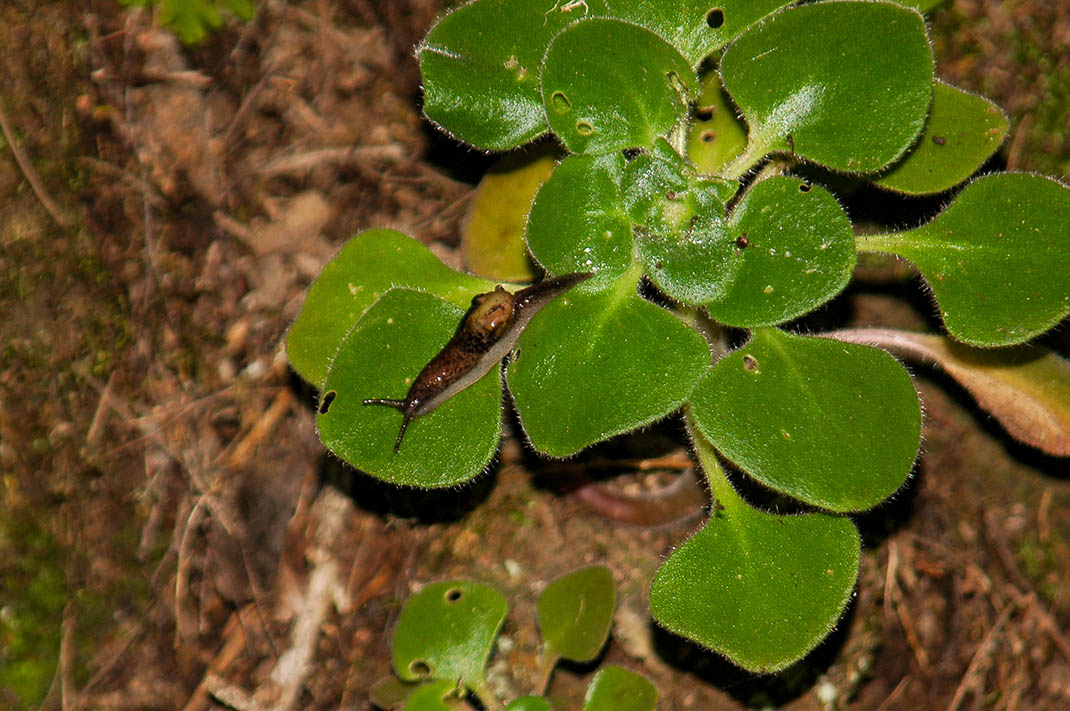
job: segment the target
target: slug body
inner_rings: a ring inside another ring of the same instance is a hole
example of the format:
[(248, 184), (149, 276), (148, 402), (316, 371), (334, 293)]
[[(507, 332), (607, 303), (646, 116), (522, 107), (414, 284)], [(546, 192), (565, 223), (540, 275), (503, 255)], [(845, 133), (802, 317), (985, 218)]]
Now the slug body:
[(411, 420), (432, 411), (447, 400), (479, 380), (512, 350), (524, 329), (537, 312), (557, 297), (590, 277), (592, 273), (572, 273), (548, 279), (513, 293), (508, 292), (500, 285), (493, 291), (476, 295), (451, 339), (417, 375), (403, 400), (379, 398), (364, 399), (363, 405), (383, 405), (398, 409), (404, 416), (394, 448), (395, 453), (399, 452), (402, 439)]

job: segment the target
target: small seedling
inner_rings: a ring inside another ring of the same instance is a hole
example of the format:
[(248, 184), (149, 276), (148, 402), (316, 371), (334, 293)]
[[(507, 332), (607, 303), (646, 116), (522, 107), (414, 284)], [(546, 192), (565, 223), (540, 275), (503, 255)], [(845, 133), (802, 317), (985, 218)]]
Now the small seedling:
[[(485, 585), (464, 580), (431, 584), (406, 601), (395, 629), (392, 656), (396, 678), (385, 678), (374, 687), (371, 701), (381, 708), (409, 711), (438, 711), (472, 709), (472, 695), (486, 709), (499, 709), (503, 707), (488, 685), (484, 673), (507, 612), (507, 601), (497, 590)], [(609, 636), (617, 591), (607, 568), (592, 565), (559, 578), (545, 587), (537, 602), (538, 623), (544, 639), (536, 694), (512, 699), (504, 708), (508, 711), (550, 711), (550, 702), (544, 695), (558, 661), (591, 662), (599, 655)], [(595, 675), (588, 688), (582, 711), (652, 711), (657, 706), (657, 692), (647, 679), (622, 667), (606, 666)]]
[(160, 25), (172, 29), (183, 43), (191, 45), (203, 41), (210, 32), (217, 30), (222, 26), (225, 12), (229, 13), (246, 22), (252, 18), (255, 8), (255, 0), (120, 0), (121, 4), (129, 6), (156, 7), (157, 19)]
[[(327, 447), (360, 470), (391, 483), (431, 488), (457, 485), (489, 467), (501, 438), (503, 385), (513, 400), (523, 438), (540, 454), (559, 459), (679, 412), (717, 504), (717, 515), (670, 556), (651, 584), (650, 607), (657, 622), (753, 671), (776, 671), (804, 657), (837, 623), (856, 584), (861, 539), (848, 514), (876, 507), (905, 484), (919, 450), (922, 410), (910, 375), (885, 349), (941, 363), (1017, 436), (1053, 454), (1070, 455), (1070, 365), (1030, 342), (1070, 315), (1070, 190), (1056, 180), (1022, 172), (975, 175), (1008, 135), (1008, 120), (993, 103), (937, 79), (925, 20), (912, 2), (836, 0), (795, 4), (787, 0), (641, 1), (472, 0), (441, 17), (418, 48), (427, 118), (458, 140), (486, 151), (508, 151), (551, 135), (562, 155), (535, 196), (523, 229), (524, 246), (544, 278), (583, 272), (594, 275), (547, 305), (523, 330), (502, 373), (496, 366), (410, 425), (397, 453), (398, 413), (362, 404), (372, 398), (400, 399), (453, 335), (474, 295), (494, 291), (500, 282), (450, 270), (415, 240), (392, 230), (370, 230), (354, 237), (318, 276), (286, 341), (291, 364), (322, 393), (317, 428)], [(860, 253), (893, 255), (915, 266), (935, 298), (946, 334), (931, 336), (880, 331), (801, 335), (789, 323), (827, 304), (849, 284)], [(855, 226), (835, 193), (859, 186), (884, 196), (941, 194), (946, 208), (920, 225), (878, 233)], [(787, 517), (756, 508), (737, 494), (721, 466), (725, 460), (773, 492), (800, 501), (806, 513)]]

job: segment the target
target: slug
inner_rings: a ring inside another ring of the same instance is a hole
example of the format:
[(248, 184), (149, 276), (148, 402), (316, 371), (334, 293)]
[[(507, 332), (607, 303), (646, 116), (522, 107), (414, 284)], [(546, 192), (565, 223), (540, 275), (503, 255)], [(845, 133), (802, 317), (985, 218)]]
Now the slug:
[(558, 296), (591, 277), (591, 272), (567, 274), (548, 279), (513, 293), (508, 292), (499, 284), (494, 291), (476, 295), (451, 339), (416, 376), (404, 399), (371, 398), (362, 400), (364, 405), (381, 405), (396, 408), (404, 415), (393, 451), (398, 454), (404, 434), (411, 420), (432, 411), (447, 400), (476, 382), (512, 350), (522, 332), (537, 312)]

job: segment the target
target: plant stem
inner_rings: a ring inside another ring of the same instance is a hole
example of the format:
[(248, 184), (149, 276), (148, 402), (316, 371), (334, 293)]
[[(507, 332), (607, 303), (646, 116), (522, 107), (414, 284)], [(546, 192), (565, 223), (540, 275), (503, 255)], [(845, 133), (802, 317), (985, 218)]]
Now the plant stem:
[(546, 694), (554, 670), (560, 657), (544, 647), (540, 661), (539, 677), (534, 689), (535, 694), (541, 696)]
[(882, 234), (862, 235), (855, 236), (856, 251), (861, 252), (873, 252), (896, 253), (898, 248), (905, 243), (902, 233), (880, 233)]
[(708, 482), (714, 507), (724, 511), (735, 510), (743, 503), (727, 478), (727, 476), (718, 459), (714, 447), (702, 433), (694, 418), (689, 404), (685, 404), (683, 410), (686, 426), (691, 437), (694, 449)]

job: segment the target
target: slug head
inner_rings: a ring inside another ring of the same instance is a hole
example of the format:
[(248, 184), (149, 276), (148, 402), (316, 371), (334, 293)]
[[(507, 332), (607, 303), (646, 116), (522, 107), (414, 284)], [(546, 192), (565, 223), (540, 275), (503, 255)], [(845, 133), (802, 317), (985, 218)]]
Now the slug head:
[(464, 326), (469, 335), (485, 341), (496, 341), (505, 333), (513, 321), (515, 300), (513, 295), (500, 285), (493, 291), (476, 295), (472, 300), (472, 304), (465, 318)]

